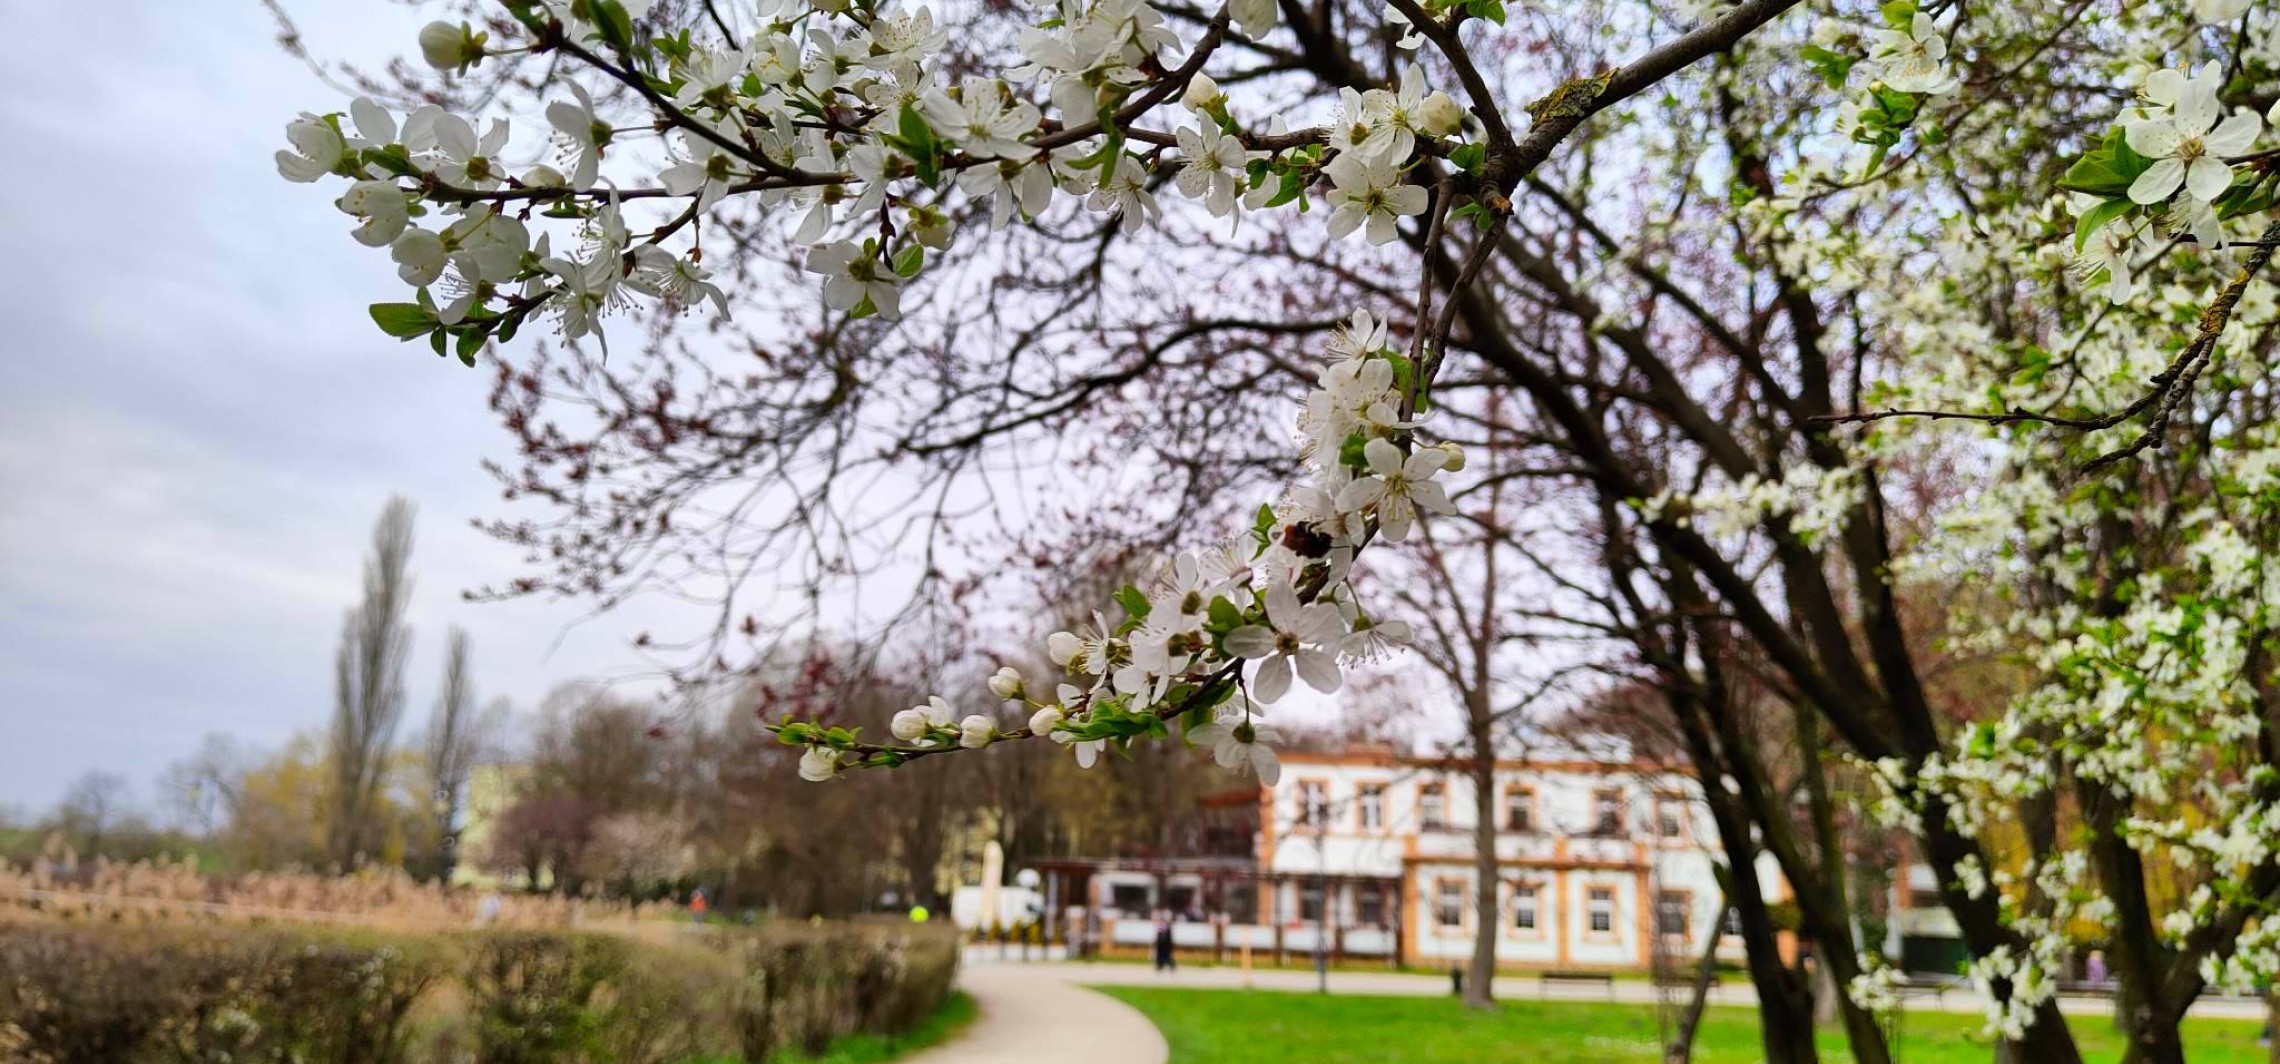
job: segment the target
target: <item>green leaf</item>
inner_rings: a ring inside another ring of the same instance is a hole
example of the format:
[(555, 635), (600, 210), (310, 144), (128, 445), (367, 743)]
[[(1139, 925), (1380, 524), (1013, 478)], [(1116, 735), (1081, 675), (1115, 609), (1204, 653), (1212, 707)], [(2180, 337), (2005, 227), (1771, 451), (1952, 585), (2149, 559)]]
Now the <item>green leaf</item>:
[(912, 159), (920, 180), (930, 187), (938, 183), (940, 177), (941, 145), (913, 104), (905, 103), (898, 114), (897, 136), (891, 140)]
[(1890, 0), (1880, 6), (1880, 13), (1887, 25), (1894, 29), (1906, 32), (1912, 29), (1913, 19), (1919, 8), (1916, 0)]
[(1262, 503), (1255, 517), (1252, 534), (1260, 550), (1264, 550), (1271, 545), (1271, 535), (1277, 519), (1271, 505)]
[(1816, 45), (1809, 45), (1802, 49), (1800, 54), (1821, 77), (1829, 88), (1840, 90), (1846, 85), (1851, 71), (1858, 61), (1859, 57), (1843, 55)]
[(2075, 233), (2075, 244), (2078, 253), (2082, 250), (2090, 236), (2100, 230), (2107, 224), (2128, 213), (2136, 205), (2126, 198), (2117, 198), (2103, 201), (2082, 214), (2078, 220)]
[(1367, 468), (1366, 450), (1367, 438), (1359, 431), (1348, 436), (1341, 444), (1339, 456), (1340, 463), (1350, 468), (1359, 469)]
[(1207, 608), (1207, 630), (1221, 635), (1243, 625), (1243, 618), (1241, 610), (1223, 596), (1214, 596)]
[(407, 341), (427, 334), (436, 328), (437, 322), (428, 310), (415, 303), (376, 303), (369, 306), (370, 315), (378, 326), (389, 335)]
[(877, 314), (877, 309), (870, 297), (866, 294), (862, 301), (849, 311), (849, 321), (862, 320)]
[(1277, 192), (1264, 206), (1268, 208), (1278, 207), (1296, 200), (1301, 200), (1306, 186), (1306, 182), (1300, 170), (1294, 168), (1283, 172), (1280, 176)]
[(913, 244), (895, 255), (892, 261), (894, 272), (905, 279), (914, 277), (922, 270), (925, 258), (925, 248), (921, 245)]
[(1124, 609), (1128, 618), (1133, 621), (1145, 620), (1150, 610), (1151, 605), (1146, 595), (1135, 586), (1127, 584), (1115, 594), (1114, 598)]
[(631, 51), (634, 43), (632, 18), (628, 10), (620, 0), (591, 0), (596, 15), (595, 22), (605, 40), (623, 50)]
[(2130, 149), (2122, 133), (2117, 130), (2109, 134), (2099, 147), (2088, 152), (2073, 163), (2059, 182), (2061, 187), (2104, 197), (2124, 196), (2137, 177), (2150, 167), (2151, 162)]
[(1484, 144), (1463, 144), (1452, 150), (1449, 156), (1451, 162), (1465, 172), (1477, 175), (1485, 163), (1487, 149)]
[(456, 347), (456, 353), (459, 359), (465, 366), (472, 367), (476, 365), (476, 356), (481, 350), (489, 334), (489, 328), (484, 325), (470, 325), (459, 332)]
[(1391, 391), (1396, 395), (1407, 395), (1411, 379), (1414, 373), (1414, 365), (1409, 358), (1398, 353), (1388, 352), (1381, 356), (1393, 366), (1393, 372)]

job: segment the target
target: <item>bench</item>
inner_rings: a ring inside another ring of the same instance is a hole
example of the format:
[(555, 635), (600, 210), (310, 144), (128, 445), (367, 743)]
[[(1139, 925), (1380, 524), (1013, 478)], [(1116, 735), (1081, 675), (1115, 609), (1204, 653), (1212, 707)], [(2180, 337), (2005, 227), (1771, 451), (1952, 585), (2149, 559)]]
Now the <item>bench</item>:
[(2117, 984), (2112, 981), (2059, 980), (2057, 985), (2061, 994), (2102, 998), (2111, 998), (2117, 995)]
[(1610, 1001), (1615, 997), (1613, 974), (1606, 972), (1549, 970), (1538, 973), (1539, 997), (1545, 996), (1551, 984), (1597, 984), (1603, 986)]
[(1949, 991), (1970, 992), (1971, 982), (1960, 976), (1932, 976), (1911, 972), (1898, 987), (1901, 997), (1931, 997), (1938, 1007), (1944, 1007), (1944, 995)]

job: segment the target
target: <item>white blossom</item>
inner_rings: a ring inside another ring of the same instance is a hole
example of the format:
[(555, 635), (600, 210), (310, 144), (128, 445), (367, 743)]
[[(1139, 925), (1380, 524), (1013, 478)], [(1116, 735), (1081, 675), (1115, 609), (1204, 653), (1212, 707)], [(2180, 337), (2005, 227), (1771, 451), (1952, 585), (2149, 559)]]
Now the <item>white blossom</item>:
[(1445, 453), (1433, 448), (1420, 448), (1405, 457), (1397, 447), (1383, 438), (1373, 438), (1364, 445), (1364, 457), (1373, 476), (1355, 479), (1337, 495), (1336, 507), (1350, 514), (1374, 507), (1381, 531), (1393, 542), (1405, 540), (1419, 510), (1445, 515), (1455, 512), (1442, 485), (1433, 479), (1443, 468)]
[(1381, 156), (1342, 155), (1323, 167), (1335, 185), (1328, 198), (1336, 208), (1328, 224), (1331, 237), (1340, 239), (1360, 229), (1365, 230), (1368, 242), (1378, 246), (1396, 239), (1398, 218), (1423, 213), (1429, 198), (1424, 188), (1404, 183), (1394, 164)]
[(1343, 636), (1343, 625), (1334, 606), (1300, 603), (1296, 591), (1287, 584), (1276, 584), (1266, 592), (1266, 624), (1248, 624), (1232, 630), (1223, 641), (1229, 653), (1259, 662), (1252, 678), (1251, 696), (1264, 704), (1276, 702), (1289, 690), (1294, 669), (1312, 688), (1327, 694), (1336, 691), (1343, 681), (1335, 655), (1335, 643)]
[(1192, 729), (1188, 738), (1197, 744), (1211, 746), (1214, 759), (1220, 767), (1242, 773), (1254, 773), (1262, 785), (1273, 787), (1279, 782), (1281, 768), (1278, 756), (1270, 745), (1279, 738), (1272, 728), (1255, 722), (1245, 711), (1223, 713), (1211, 723)]
[(836, 749), (812, 745), (802, 754), (799, 764), (799, 773), (802, 779), (811, 782), (823, 782), (835, 777), (840, 773), (842, 753)]

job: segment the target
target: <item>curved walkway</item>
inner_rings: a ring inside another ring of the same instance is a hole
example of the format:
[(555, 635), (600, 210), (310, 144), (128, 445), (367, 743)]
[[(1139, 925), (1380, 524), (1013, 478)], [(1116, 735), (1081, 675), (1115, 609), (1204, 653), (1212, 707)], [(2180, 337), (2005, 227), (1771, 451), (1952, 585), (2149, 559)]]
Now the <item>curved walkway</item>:
[(1161, 1034), (1143, 1015), (1124, 1003), (1074, 984), (1056, 965), (982, 962), (969, 953), (958, 980), (959, 988), (975, 1000), (979, 1015), (957, 1040), (905, 1059), (904, 1064), (1128, 1064), (1166, 1064), (1169, 1050)]

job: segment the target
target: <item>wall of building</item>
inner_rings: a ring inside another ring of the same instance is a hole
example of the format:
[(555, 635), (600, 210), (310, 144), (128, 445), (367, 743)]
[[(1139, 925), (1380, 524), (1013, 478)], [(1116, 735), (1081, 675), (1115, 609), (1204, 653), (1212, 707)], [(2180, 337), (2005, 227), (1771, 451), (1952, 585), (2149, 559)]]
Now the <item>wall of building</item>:
[[(1682, 965), (1697, 957), (1723, 925), (1712, 855), (1717, 840), (1692, 778), (1638, 763), (1557, 760), (1500, 762), (1497, 772), (1498, 859), (1502, 874), (1498, 911), (1482, 915), (1474, 904), (1472, 783), (1460, 767), (1385, 754), (1287, 755), (1281, 783), (1262, 792), (1261, 872), (1274, 877), (1322, 876), (1346, 882), (1332, 891), (1332, 923), (1356, 922), (1354, 900), (1365, 879), (1378, 877), (1399, 893), (1398, 919), (1404, 962), (1425, 967), (1462, 962), (1471, 956), (1477, 920), (1497, 922), (1499, 962), (1516, 967), (1647, 968), (1658, 951)], [(1287, 879), (1276, 889), (1273, 921), (1297, 921), (1301, 879)], [(1534, 889), (1534, 926), (1518, 919), (1525, 887)], [(1720, 954), (1739, 960), (1739, 940), (1721, 935)], [(1668, 903), (1668, 933), (1656, 933), (1657, 903)]]

